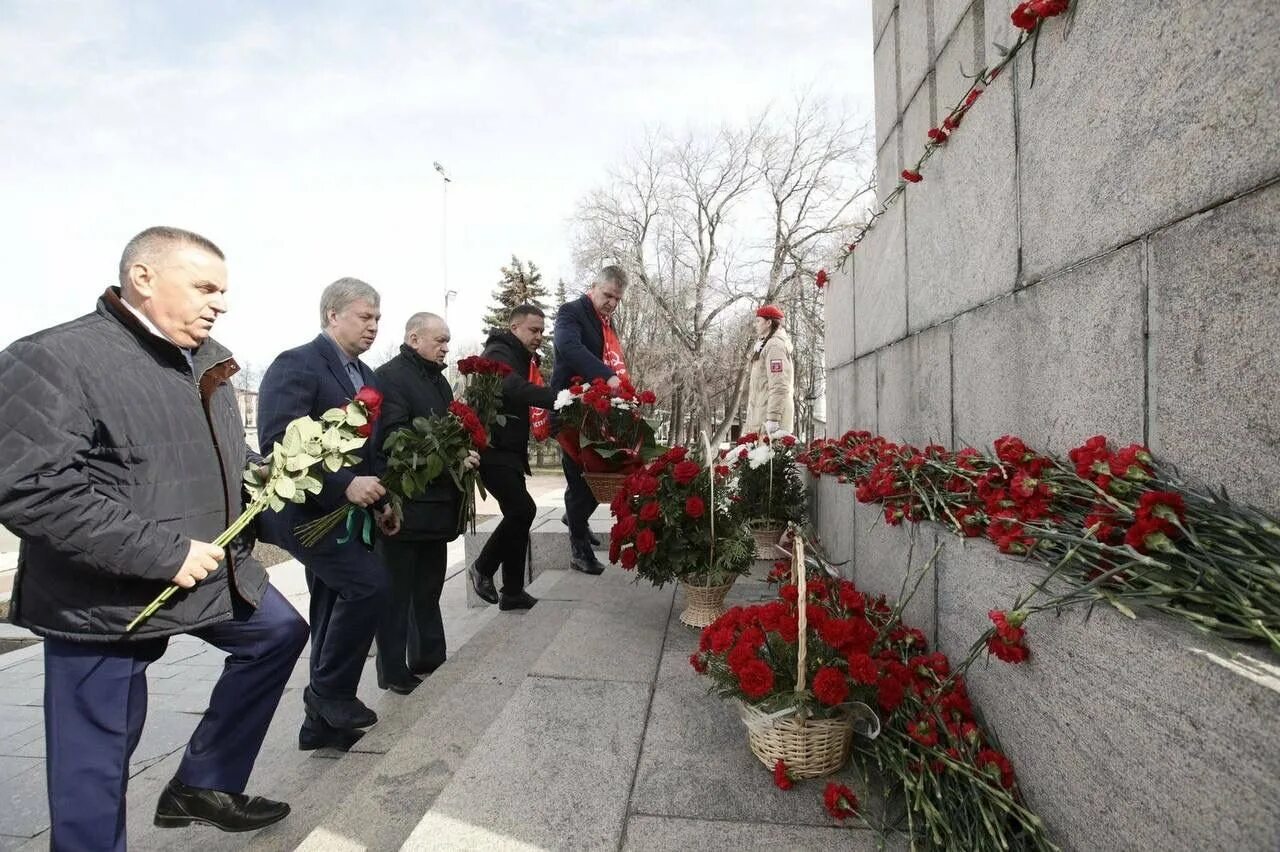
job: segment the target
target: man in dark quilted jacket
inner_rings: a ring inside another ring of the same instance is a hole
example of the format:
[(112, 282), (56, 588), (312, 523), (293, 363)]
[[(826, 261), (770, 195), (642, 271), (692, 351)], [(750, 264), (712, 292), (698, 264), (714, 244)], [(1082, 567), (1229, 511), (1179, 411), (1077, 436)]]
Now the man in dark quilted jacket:
[[(204, 236), (164, 226), (143, 231), (126, 246), (119, 267), (119, 287), (108, 288), (92, 313), (19, 340), (0, 353), (0, 520), (22, 539), (11, 618), (44, 637), (46, 755), (53, 850), (124, 850), (125, 800), (130, 756), (138, 743), (147, 711), (146, 667), (164, 653), (169, 636), (189, 632), (230, 655), (174, 777), (159, 798), (154, 822), (170, 828), (204, 822), (226, 831), (251, 831), (286, 817), (289, 805), (242, 794), (271, 719), (308, 634), (305, 623), (252, 557), (252, 541), (242, 537), (224, 550), (210, 543), (243, 511), (242, 470), (257, 457), (250, 453), (229, 379), (238, 369), (229, 352), (208, 335), (226, 306), (226, 265), (221, 251)], [(180, 593), (131, 633), (125, 627), (158, 593), (176, 583)]]

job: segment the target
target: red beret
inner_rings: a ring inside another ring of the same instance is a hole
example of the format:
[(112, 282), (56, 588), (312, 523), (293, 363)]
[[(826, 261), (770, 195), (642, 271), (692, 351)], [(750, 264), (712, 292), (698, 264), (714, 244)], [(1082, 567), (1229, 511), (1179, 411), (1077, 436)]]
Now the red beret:
[(785, 318), (782, 310), (774, 304), (761, 306), (756, 312), (756, 316), (781, 321)]

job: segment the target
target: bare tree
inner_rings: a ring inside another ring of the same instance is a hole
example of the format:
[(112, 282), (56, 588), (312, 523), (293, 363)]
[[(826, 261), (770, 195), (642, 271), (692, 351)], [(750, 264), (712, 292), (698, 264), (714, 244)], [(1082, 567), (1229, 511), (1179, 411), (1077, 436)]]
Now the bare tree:
[(730, 430), (740, 408), (750, 349), (749, 307), (760, 302), (782, 303), (788, 312), (788, 328), (797, 342), (797, 398), (806, 419), (819, 392), (815, 357), (821, 361), (822, 307), (811, 278), (820, 259), (830, 253), (867, 189), (866, 128), (851, 129), (848, 118), (832, 117), (827, 105), (802, 97), (782, 120), (766, 112), (741, 127), (724, 127), (713, 133), (688, 133), (679, 139), (652, 130), (637, 149), (579, 204), (575, 217), (575, 261), (585, 276), (609, 261), (624, 264), (635, 283), (618, 317), (630, 368), (644, 383), (661, 388), (670, 405), (671, 441), (693, 441), (704, 431), (718, 444)]

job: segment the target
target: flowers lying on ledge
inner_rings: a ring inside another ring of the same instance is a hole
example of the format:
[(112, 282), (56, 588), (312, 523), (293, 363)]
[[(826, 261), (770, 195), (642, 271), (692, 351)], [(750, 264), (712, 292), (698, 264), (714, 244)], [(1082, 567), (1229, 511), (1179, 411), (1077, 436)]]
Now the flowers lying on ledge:
[[(1157, 462), (1146, 447), (1133, 444), (1117, 449), (1103, 436), (1094, 437), (1069, 452), (1069, 461), (1035, 452), (1014, 435), (995, 440), (993, 456), (968, 447), (954, 452), (935, 444), (922, 448), (893, 443), (867, 432), (850, 432), (840, 438), (815, 440), (800, 458), (815, 476), (832, 476), (854, 485), (858, 501), (883, 505), (885, 521), (891, 525), (928, 520), (943, 524), (962, 536), (988, 538), (1003, 553), (1034, 558), (1053, 567), (1051, 579), (1063, 581), (1069, 590), (1056, 596), (1051, 605), (1059, 607), (1105, 600), (1132, 618), (1126, 600), (1178, 616), (1205, 630), (1230, 638), (1263, 641), (1280, 652), (1280, 522), (1260, 510), (1230, 501), (1225, 494), (1181, 481), (1173, 467)], [(1020, 623), (1011, 616), (998, 627), (990, 652), (1014, 663), (1026, 658)]]
[[(924, 633), (901, 622), (904, 600), (892, 607), (885, 598), (867, 595), (846, 579), (834, 577), (822, 559), (809, 559), (803, 603), (788, 560), (777, 563), (771, 579), (780, 583), (777, 599), (731, 609), (702, 632), (699, 648), (690, 658), (691, 667), (711, 680), (711, 691), (775, 716), (795, 705), (810, 718), (833, 718), (860, 700), (874, 706), (880, 720), (879, 737), (855, 740), (854, 754), (867, 776), (884, 780), (886, 800), (906, 803), (908, 829), (923, 848), (978, 850), (1053, 849), (1040, 819), (1023, 803), (1013, 768), (991, 732), (979, 722), (963, 674), (979, 655), (972, 653), (955, 668), (945, 653), (930, 651)], [(822, 802), (834, 820), (865, 819), (856, 796), (849, 787), (834, 781), (827, 783)], [(805, 691), (797, 694), (799, 618), (802, 603), (806, 617)], [(784, 791), (799, 783), (783, 759), (772, 765), (773, 783)], [(1012, 615), (1005, 623), (1021, 631)], [(881, 830), (893, 831), (888, 818)]]

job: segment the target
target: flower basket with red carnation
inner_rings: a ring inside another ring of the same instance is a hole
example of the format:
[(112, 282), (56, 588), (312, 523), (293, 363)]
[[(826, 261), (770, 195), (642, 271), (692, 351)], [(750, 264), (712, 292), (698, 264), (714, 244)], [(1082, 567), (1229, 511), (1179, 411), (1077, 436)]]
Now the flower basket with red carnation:
[(774, 560), (778, 555), (778, 544), (783, 532), (789, 524), (803, 524), (805, 520), (807, 496), (797, 461), (797, 440), (791, 435), (773, 439), (753, 433), (739, 438), (738, 445), (724, 454), (731, 469), (739, 511), (747, 520), (756, 543), (756, 558)]
[(610, 506), (617, 521), (611, 531), (610, 560), (659, 586), (674, 580), (680, 582), (686, 593), (686, 608), (680, 618), (685, 624), (700, 627), (711, 622), (722, 612), (723, 600), (736, 577), (749, 571), (755, 553), (750, 536), (731, 505), (722, 472), (699, 463), (686, 447), (675, 447), (628, 477)]
[(874, 702), (877, 668), (870, 652), (880, 636), (861, 596), (840, 596), (838, 589), (819, 582), (813, 586), (818, 602), (799, 607), (796, 601), (811, 599), (802, 540), (796, 535), (794, 565), (798, 567), (795, 585), (784, 586), (781, 599), (764, 605), (733, 608), (703, 632), (700, 647), (691, 660), (696, 670), (713, 678), (713, 691), (738, 702), (752, 751), (763, 764), (773, 769), (780, 760), (792, 779), (823, 777), (840, 770), (848, 759), (856, 730), (872, 739), (879, 734), (879, 720), (867, 702)]
[(559, 393), (554, 406), (560, 425), (555, 438), (567, 455), (580, 466), (593, 493), (600, 502), (611, 503), (624, 479), (658, 454), (654, 431), (643, 413), (657, 401), (651, 390), (636, 391), (625, 378), (615, 393), (603, 379), (597, 379), (590, 383), (579, 380)]

